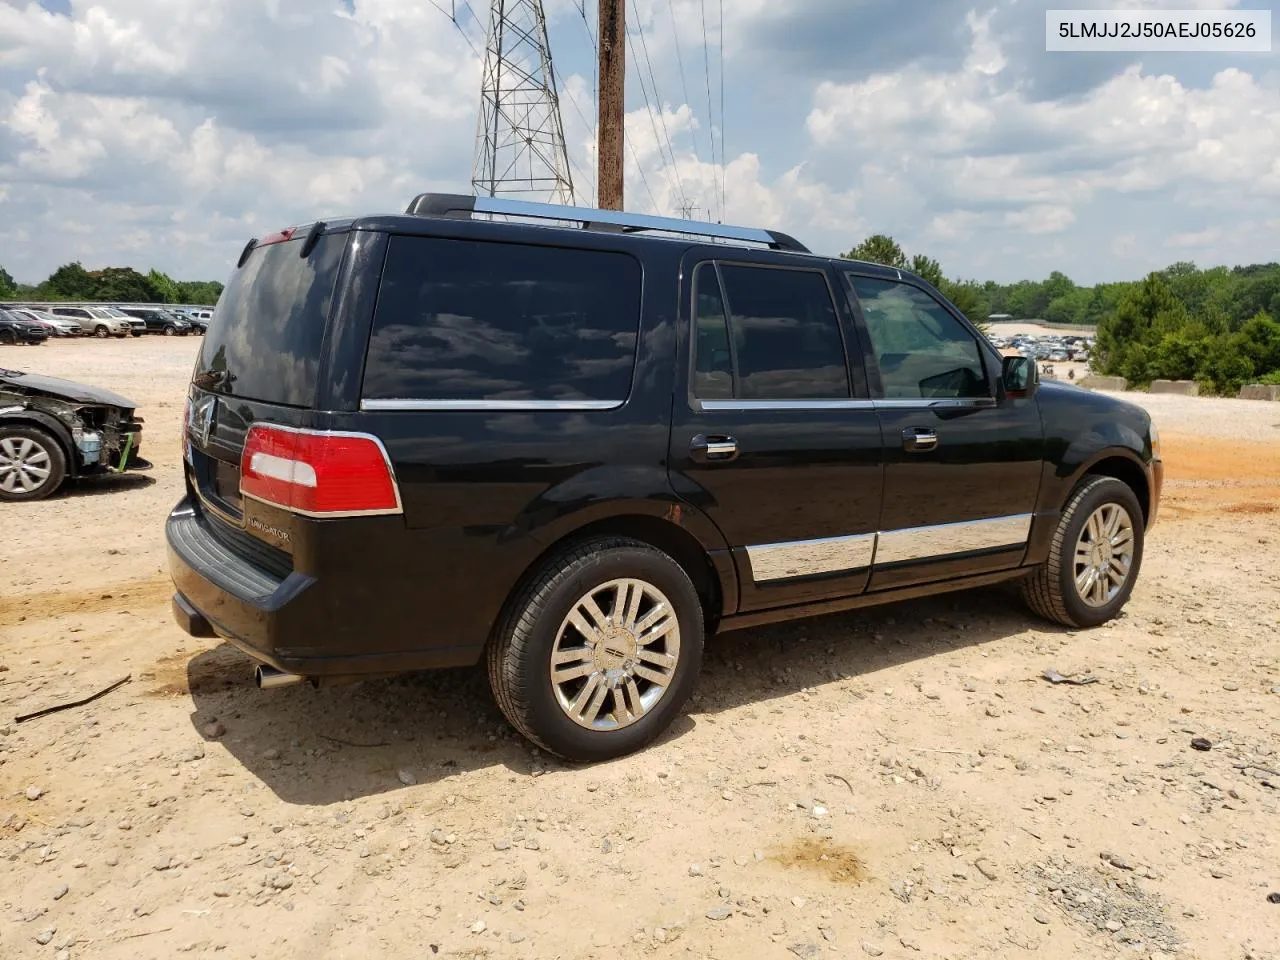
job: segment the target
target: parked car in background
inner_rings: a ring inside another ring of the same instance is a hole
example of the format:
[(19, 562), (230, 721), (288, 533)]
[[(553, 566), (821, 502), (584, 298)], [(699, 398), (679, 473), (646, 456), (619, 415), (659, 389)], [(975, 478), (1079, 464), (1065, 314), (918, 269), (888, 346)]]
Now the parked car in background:
[(83, 331), (78, 323), (68, 318), (59, 317), (44, 311), (24, 307), (10, 308), (11, 312), (25, 319), (41, 324), (47, 328), (50, 336), (61, 337), (75, 337), (83, 335)]
[(135, 415), (136, 403), (108, 390), (57, 378), (0, 368), (0, 501), (26, 501), (43, 499), (56, 492), (66, 479), (151, 469), (152, 464), (139, 456), (143, 420)]
[(25, 344), (36, 345), (43, 344), (49, 335), (47, 328), (42, 324), (25, 318), (10, 310), (0, 308), (0, 344), (8, 345)]
[(129, 306), (120, 308), (126, 314), (135, 319), (140, 319), (144, 322), (146, 332), (162, 334), (168, 336), (186, 336), (191, 332), (192, 326), (184, 317), (157, 306)]
[(84, 332), (100, 338), (129, 336), (133, 328), (129, 318), (114, 315), (105, 308), (100, 307), (54, 306), (49, 311), (52, 315), (71, 319), (79, 323)]
[(139, 318), (129, 315), (119, 308), (112, 306), (105, 306), (100, 308), (113, 316), (123, 320), (130, 325), (131, 336), (138, 337), (144, 335), (147, 331), (146, 323)]

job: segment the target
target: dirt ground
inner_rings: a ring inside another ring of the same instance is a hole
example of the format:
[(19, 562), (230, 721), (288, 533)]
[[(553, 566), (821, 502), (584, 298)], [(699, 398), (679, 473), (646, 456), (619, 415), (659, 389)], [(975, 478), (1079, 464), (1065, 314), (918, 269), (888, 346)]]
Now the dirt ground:
[[(328, 690), (256, 691), (247, 659), (226, 645), (189, 639), (170, 620), (161, 522), (179, 495), (179, 418), (197, 340), (153, 339), (1, 349), (0, 363), (104, 385), (139, 401), (151, 476), (81, 487), (52, 501), (0, 509), (0, 958), (324, 957), (503, 958), (1129, 957), (1280, 958), (1280, 833), (1280, 404), (1143, 396), (1162, 430), (1168, 473), (1165, 498), (1134, 597), (1121, 620), (1097, 631), (1069, 632), (1037, 621), (1003, 590), (973, 592), (728, 635), (711, 642), (698, 697), (668, 736), (647, 752), (606, 765), (573, 768), (533, 751), (504, 725), (478, 670), (421, 675)], [(89, 705), (16, 725), (13, 716), (89, 693), (127, 674), (132, 681)], [(1047, 668), (1098, 683), (1052, 685), (1040, 676)]]

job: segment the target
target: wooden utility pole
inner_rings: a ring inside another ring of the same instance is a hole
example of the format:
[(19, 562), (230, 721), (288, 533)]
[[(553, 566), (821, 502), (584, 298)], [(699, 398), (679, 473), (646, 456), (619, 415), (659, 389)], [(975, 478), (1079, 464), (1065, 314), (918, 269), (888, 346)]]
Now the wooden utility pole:
[(598, 0), (599, 16), (598, 165), (598, 205), (600, 209), (622, 210), (624, 197), (624, 116), (625, 52), (626, 47), (625, 0)]

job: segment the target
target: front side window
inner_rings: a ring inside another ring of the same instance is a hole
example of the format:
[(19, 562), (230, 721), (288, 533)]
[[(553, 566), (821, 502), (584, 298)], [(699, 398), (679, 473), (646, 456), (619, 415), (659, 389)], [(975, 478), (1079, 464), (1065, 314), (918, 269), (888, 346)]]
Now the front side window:
[(636, 359), (641, 299), (641, 269), (634, 257), (614, 252), (396, 235), (389, 244), (366, 361), (363, 395), (367, 399), (482, 401), (624, 402), (628, 397)]
[(885, 399), (945, 398), (982, 398), (990, 396), (979, 346), (970, 331), (925, 291), (905, 283), (850, 274), (849, 278), (859, 301), (879, 367)]
[(816, 271), (769, 268), (723, 263), (718, 267), (709, 263), (699, 266), (695, 283), (695, 396), (701, 399), (787, 400), (845, 399), (851, 396), (839, 323), (824, 274)]

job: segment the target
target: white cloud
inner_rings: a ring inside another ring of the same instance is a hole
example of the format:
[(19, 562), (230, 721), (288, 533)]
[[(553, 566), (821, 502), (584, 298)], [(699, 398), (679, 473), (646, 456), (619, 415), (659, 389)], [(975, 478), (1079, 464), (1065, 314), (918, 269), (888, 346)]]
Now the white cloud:
[[(705, 36), (701, 0), (637, 0), (636, 10), (663, 94), (657, 132), (641, 102), (632, 59), (626, 167), (628, 207), (671, 215), (692, 204), (698, 216), (770, 226), (790, 232), (824, 253), (847, 249), (870, 232), (890, 232), (911, 250), (930, 253), (956, 274), (1005, 277), (1039, 270), (1046, 257), (1062, 256), (1062, 267), (1096, 274), (1158, 266), (1169, 249), (1188, 249), (1207, 261), (1274, 257), (1274, 223), (1280, 216), (1280, 90), (1266, 60), (1249, 60), (1196, 80), (1134, 65), (1071, 98), (1042, 99), (1021, 78), (1018, 48), (994, 26), (1013, 0), (990, 0), (976, 9), (948, 59), (905, 56), (854, 81), (814, 80), (734, 68), (763, 25), (779, 32), (811, 11), (814, 0), (737, 0), (724, 6), (732, 152), (723, 165), (713, 162), (710, 139), (721, 137), (718, 96), (719, 7), (709, 4)], [(416, 0), (72, 0), (70, 18), (0, 0), (0, 262), (22, 279), (36, 279), (75, 256), (91, 266), (128, 262), (188, 277), (219, 277), (249, 235), (318, 216), (396, 210), (423, 190), (469, 191), (481, 64), (438, 8)], [(579, 201), (591, 202), (595, 173), (591, 62), (558, 55), (563, 116)], [(554, 44), (588, 46), (575, 0), (547, 0)], [(840, 37), (837, 17), (821, 41), (854, 57), (877, 44), (874, 34)]]

